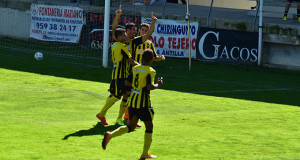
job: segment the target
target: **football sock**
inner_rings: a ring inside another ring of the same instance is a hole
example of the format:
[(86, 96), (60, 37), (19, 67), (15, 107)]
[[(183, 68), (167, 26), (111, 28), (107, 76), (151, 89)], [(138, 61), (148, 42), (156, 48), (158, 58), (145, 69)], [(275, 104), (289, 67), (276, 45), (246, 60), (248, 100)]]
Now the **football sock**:
[(120, 108), (118, 118), (119, 119), (120, 117), (121, 119), (127, 107), (127, 100), (122, 99), (122, 100), (120, 104)]
[(111, 133), (111, 138), (112, 138), (123, 135), (123, 134), (128, 133), (129, 129), (127, 125), (123, 125), (125, 126), (122, 126), (118, 128), (112, 132)]
[(148, 152), (150, 148), (152, 141), (152, 131), (151, 133), (147, 133), (147, 132), (146, 130), (144, 137), (144, 142), (143, 153), (142, 154), (146, 156), (147, 154), (148, 156)]
[(285, 11), (284, 16), (287, 16), (288, 12), (289, 11)]
[(122, 118), (123, 115), (127, 107), (127, 98), (126, 100), (124, 99), (123, 98), (120, 104), (120, 109), (118, 119), (121, 118)]
[(110, 95), (107, 99), (105, 104), (101, 111), (100, 111), (99, 115), (102, 117), (104, 117), (107, 111), (113, 104), (119, 100), (120, 99), (114, 96), (112, 96)]
[(300, 10), (298, 8), (297, 11), (297, 18), (300, 17)]

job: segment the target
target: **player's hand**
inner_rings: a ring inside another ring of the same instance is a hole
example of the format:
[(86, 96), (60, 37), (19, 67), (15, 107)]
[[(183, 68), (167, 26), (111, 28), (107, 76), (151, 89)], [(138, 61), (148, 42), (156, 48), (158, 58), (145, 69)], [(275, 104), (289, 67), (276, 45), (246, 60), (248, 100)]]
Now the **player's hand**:
[(164, 61), (165, 60), (165, 56), (163, 54), (162, 56), (161, 54), (160, 59)]
[(122, 15), (122, 5), (120, 5), (119, 9), (115, 11), (115, 14), (119, 16)]
[(163, 77), (158, 77), (157, 82), (159, 88), (163, 83)]
[(157, 20), (157, 18), (153, 15), (153, 11), (151, 17), (153, 23), (154, 21), (154, 24)]

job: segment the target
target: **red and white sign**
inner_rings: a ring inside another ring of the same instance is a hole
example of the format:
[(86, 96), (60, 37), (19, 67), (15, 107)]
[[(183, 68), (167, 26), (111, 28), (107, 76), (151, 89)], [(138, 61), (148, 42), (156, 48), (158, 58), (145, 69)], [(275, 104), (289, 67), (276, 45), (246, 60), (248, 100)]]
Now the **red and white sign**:
[(76, 7), (63, 6), (49, 5), (31, 4), (31, 20), (30, 37), (41, 40), (46, 41), (54, 41), (63, 42), (78, 43), (83, 24), (83, 9)]
[[(187, 21), (179, 20), (158, 19), (155, 25), (155, 29), (152, 35), (149, 39), (153, 42), (158, 55), (163, 55), (167, 57), (185, 57), (185, 58), (189, 57), (189, 52), (188, 29)], [(191, 50), (191, 57), (194, 58), (196, 57), (196, 45), (198, 26), (198, 22), (191, 22), (190, 25)], [(151, 19), (142, 18), (142, 22), (146, 23), (151, 24)]]

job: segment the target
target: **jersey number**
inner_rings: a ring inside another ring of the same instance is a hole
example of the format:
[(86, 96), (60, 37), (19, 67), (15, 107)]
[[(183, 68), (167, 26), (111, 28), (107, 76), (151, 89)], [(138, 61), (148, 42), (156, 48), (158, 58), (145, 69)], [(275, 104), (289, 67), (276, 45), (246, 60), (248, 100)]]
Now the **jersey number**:
[(138, 85), (139, 75), (138, 73), (135, 77), (134, 84), (135, 87), (138, 88)]

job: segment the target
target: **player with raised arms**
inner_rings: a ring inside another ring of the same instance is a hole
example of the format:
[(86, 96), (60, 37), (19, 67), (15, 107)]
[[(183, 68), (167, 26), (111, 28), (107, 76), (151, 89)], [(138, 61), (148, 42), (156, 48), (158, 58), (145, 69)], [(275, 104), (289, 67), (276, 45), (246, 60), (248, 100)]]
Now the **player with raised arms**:
[[(125, 88), (125, 80), (132, 67), (138, 63), (131, 58), (132, 48), (133, 48), (137, 48), (135, 46), (143, 43), (150, 37), (154, 30), (155, 25), (157, 18), (152, 14), (151, 18), (153, 26), (149, 30), (145, 35), (137, 37), (131, 40), (128, 37), (127, 33), (129, 29), (125, 29), (125, 34), (124, 32), (125, 37), (122, 37), (122, 45), (112, 45), (112, 57), (114, 64), (114, 69), (112, 73), (112, 79), (110, 89), (111, 94), (108, 98), (104, 106), (101, 110), (96, 116), (100, 121), (103, 125), (108, 125), (105, 116), (108, 109), (116, 102), (122, 98), (120, 106), (119, 116), (118, 117), (116, 123), (123, 125), (122, 117), (127, 107), (126, 103), (128, 98), (128, 92), (126, 95), (126, 90), (130, 92), (130, 87)], [(119, 20), (122, 13), (122, 7), (120, 4), (120, 8), (116, 12), (116, 17), (114, 20), (112, 29), (113, 35), (114, 40), (118, 41), (118, 36), (117, 32), (122, 29), (117, 28)], [(125, 59), (115, 58), (116, 55), (122, 55), (122, 58), (127, 58)], [(127, 51), (126, 50), (129, 51), (128, 58), (123, 53)], [(114, 59), (118, 62), (122, 61), (122, 64), (114, 63)], [(124, 45), (127, 46), (125, 50)], [(130, 44), (133, 47), (129, 47)], [(115, 75), (117, 73), (119, 77)], [(114, 80), (115, 77), (118, 80)], [(134, 30), (134, 26), (132, 29)]]
[(105, 150), (107, 146), (111, 139), (124, 134), (132, 132), (136, 127), (137, 123), (139, 119), (144, 122), (146, 128), (144, 138), (144, 144), (143, 151), (141, 157), (142, 159), (147, 158), (156, 158), (156, 156), (150, 154), (149, 151), (152, 142), (153, 124), (154, 112), (151, 104), (150, 95), (150, 90), (154, 90), (163, 85), (163, 78), (158, 78), (156, 83), (154, 83), (156, 72), (151, 66), (153, 59), (153, 51), (150, 49), (146, 49), (142, 55), (143, 59), (143, 63), (139, 65), (134, 66), (131, 72), (126, 81), (126, 86), (130, 86), (133, 88), (128, 102), (129, 112), (129, 117), (130, 121), (128, 125), (122, 126), (111, 132), (106, 132), (102, 141), (102, 148)]

